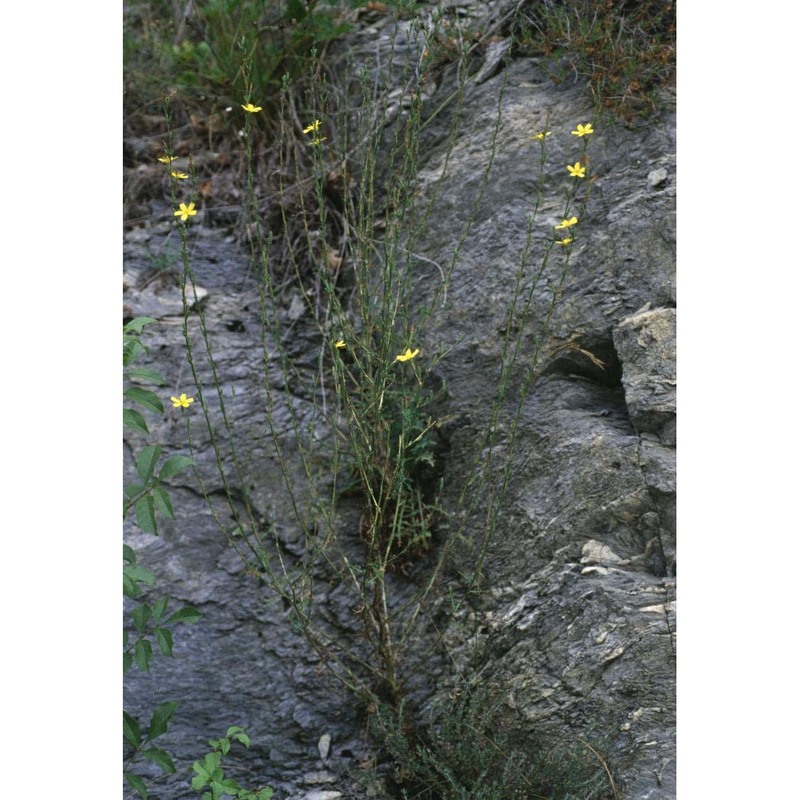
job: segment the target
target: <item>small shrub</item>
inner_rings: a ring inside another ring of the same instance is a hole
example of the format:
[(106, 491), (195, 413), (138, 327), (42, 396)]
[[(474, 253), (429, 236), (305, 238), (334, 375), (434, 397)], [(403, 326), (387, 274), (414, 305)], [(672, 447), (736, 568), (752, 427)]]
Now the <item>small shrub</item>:
[(499, 800), (598, 800), (615, 797), (616, 791), (603, 764), (599, 762), (594, 751), (578, 742), (567, 744), (548, 742), (544, 736), (538, 741), (521, 740), (510, 725), (500, 703), (486, 691), (465, 686), (429, 712), (427, 726), (410, 733), (403, 709), (380, 708), (372, 718), (371, 731), (392, 757), (395, 769), (390, 780), (398, 794), (420, 800)]

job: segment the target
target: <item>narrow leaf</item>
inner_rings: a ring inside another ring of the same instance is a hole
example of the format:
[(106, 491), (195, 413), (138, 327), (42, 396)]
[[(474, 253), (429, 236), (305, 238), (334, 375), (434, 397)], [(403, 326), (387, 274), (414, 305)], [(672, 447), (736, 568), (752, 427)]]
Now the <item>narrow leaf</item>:
[(185, 606), (174, 613), (166, 620), (166, 624), (172, 624), (180, 622), (191, 623), (197, 622), (202, 616), (198, 609), (192, 606)]
[(151, 609), (149, 605), (145, 604), (141, 604), (132, 610), (131, 613), (137, 632), (141, 635), (144, 631), (147, 623), (151, 616)]
[(137, 386), (132, 386), (123, 393), (125, 397), (140, 405), (149, 411), (158, 414), (163, 414), (164, 408), (161, 400), (154, 392)]
[(157, 526), (155, 514), (154, 502), (152, 496), (146, 495), (138, 500), (135, 506), (137, 523), (143, 532), (149, 533), (157, 535)]
[(130, 484), (125, 486), (123, 490), (125, 497), (129, 500), (135, 497), (146, 488), (144, 484), (140, 484)]
[(155, 627), (154, 633), (157, 643), (163, 655), (171, 657), (173, 654), (173, 645), (172, 632), (167, 629), (159, 627)]
[(159, 479), (165, 480), (177, 474), (188, 467), (194, 464), (194, 460), (189, 457), (181, 455), (177, 455), (166, 460), (159, 473)]
[(163, 616), (169, 603), (169, 597), (163, 597), (154, 603), (152, 610), (152, 614), (154, 622), (158, 623)]
[(153, 747), (142, 751), (142, 756), (155, 763), (166, 773), (172, 773), (176, 772), (176, 768), (172, 759), (167, 752), (162, 749)]
[(139, 747), (141, 743), (141, 734), (139, 725), (136, 719), (127, 712), (123, 711), (123, 734), (126, 740), (135, 748)]
[(137, 367), (131, 368), (126, 372), (127, 377), (140, 380), (157, 385), (164, 385), (166, 382), (162, 375), (158, 372), (152, 369), (143, 367)]
[(126, 780), (129, 784), (139, 795), (143, 800), (147, 800), (148, 795), (145, 783), (140, 777), (132, 773), (124, 772), (123, 774)]
[(123, 652), (123, 672), (126, 673), (130, 668), (133, 664), (133, 658), (132, 654), (128, 652)]
[(234, 737), (247, 748), (249, 749), (250, 745), (250, 739), (248, 735), (244, 733), (239, 733)]
[(151, 570), (139, 565), (125, 565), (123, 568), (123, 574), (131, 580), (133, 581), (140, 582), (150, 585), (154, 584), (156, 579), (154, 574)]
[(128, 333), (133, 330), (137, 333), (141, 333), (144, 326), (156, 322), (156, 319), (146, 316), (142, 316), (134, 319), (124, 325), (123, 330), (124, 333)]
[(136, 468), (139, 478), (146, 484), (152, 476), (157, 461), (161, 454), (162, 450), (161, 446), (155, 446), (151, 445), (143, 448), (137, 460)]
[(170, 496), (167, 490), (162, 486), (156, 486), (153, 490), (153, 497), (156, 510), (160, 513), (174, 519), (174, 515)]
[(127, 575), (123, 574), (123, 592), (124, 596), (134, 599), (138, 598), (142, 593), (138, 586), (138, 584), (130, 579)]
[(130, 408), (125, 408), (123, 411), (123, 421), (124, 425), (147, 434), (149, 430), (143, 417), (140, 412)]
[(150, 667), (150, 663), (152, 659), (152, 646), (148, 639), (140, 639), (135, 642), (134, 649), (134, 658), (135, 662), (140, 669), (145, 672), (149, 672)]
[(147, 348), (136, 338), (132, 336), (123, 337), (123, 368), (137, 360), (140, 355), (149, 352)]
[(134, 549), (127, 544), (123, 544), (123, 559), (131, 564), (136, 564), (136, 557)]
[(174, 714), (178, 706), (177, 702), (173, 701), (167, 701), (158, 705), (153, 712), (147, 736), (148, 741), (152, 740), (166, 732), (168, 727), (168, 723)]

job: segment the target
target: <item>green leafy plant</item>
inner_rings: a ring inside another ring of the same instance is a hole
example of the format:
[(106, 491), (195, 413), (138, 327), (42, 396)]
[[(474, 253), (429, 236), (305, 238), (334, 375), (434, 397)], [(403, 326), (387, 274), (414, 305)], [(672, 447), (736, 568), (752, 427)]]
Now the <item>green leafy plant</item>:
[[(149, 673), (154, 651), (154, 643), (163, 656), (173, 656), (173, 628), (179, 624), (196, 622), (201, 616), (195, 607), (186, 605), (167, 615), (170, 597), (162, 597), (152, 602), (128, 603), (126, 614), (131, 623), (124, 630), (123, 653), (123, 675), (134, 666)], [(156, 469), (162, 448), (148, 445), (143, 447), (136, 461), (137, 473), (141, 483), (125, 487), (124, 517), (134, 508), (137, 525), (144, 532), (157, 535), (156, 512), (174, 518), (171, 499), (164, 482), (192, 464), (185, 456), (175, 456), (165, 461), (157, 474)], [(142, 758), (154, 763), (167, 775), (176, 771), (172, 757), (162, 748), (153, 745), (154, 740), (166, 733), (169, 722), (178, 705), (170, 701), (158, 705), (152, 713), (147, 732), (144, 736), (139, 721), (127, 711), (123, 711), (123, 735), (131, 750), (126, 755), (123, 775), (127, 783), (144, 800), (148, 800), (147, 784), (144, 777), (132, 771), (133, 765)], [(142, 329), (156, 320), (148, 317), (138, 317), (123, 327), (123, 368), (127, 379), (159, 386), (165, 383), (161, 374), (149, 368), (132, 365), (149, 351), (141, 340)], [(157, 578), (152, 571), (137, 563), (136, 553), (130, 545), (123, 543), (123, 595), (130, 601), (140, 600), (146, 589), (152, 589)], [(146, 412), (163, 414), (163, 404), (156, 393), (139, 385), (131, 385), (124, 392), (125, 401), (135, 403)], [(123, 424), (136, 432), (150, 433), (141, 411), (132, 407), (124, 407)]]
[(653, 114), (661, 107), (660, 93), (674, 78), (676, 47), (675, 0), (537, 0), (522, 5), (516, 23), (515, 37), (521, 50), (545, 54), (550, 60), (553, 80), (561, 82), (577, 74), (587, 79), (599, 111), (607, 109), (628, 120)]
[(159, 747), (153, 746), (154, 741), (167, 732), (169, 722), (177, 708), (177, 703), (168, 701), (158, 705), (153, 711), (147, 731), (144, 735), (137, 719), (127, 712), (123, 710), (123, 735), (131, 749), (126, 758), (126, 768), (123, 772), (124, 779), (139, 795), (144, 800), (148, 798), (147, 783), (142, 776), (132, 772), (127, 767), (135, 762), (139, 756), (156, 764), (166, 774), (176, 773), (176, 768), (173, 760), (168, 752)]
[(249, 2), (242, 0), (197, 0), (179, 11), (166, 2), (126, 4), (124, 48), (126, 84), (126, 110), (133, 116), (143, 107), (160, 102), (164, 95), (177, 94), (185, 108), (216, 114), (227, 106), (238, 105), (241, 99), (263, 98), (269, 115), (274, 111), (284, 74), (296, 79), (306, 73), (308, 65), (326, 44), (352, 28), (343, 12), (365, 6), (368, 0), (351, 0), (344, 4), (329, 0), (288, 0)]
[[(153, 646), (154, 642), (162, 654), (169, 657), (173, 656), (173, 627), (181, 623), (194, 623), (200, 619), (200, 613), (192, 606), (184, 606), (169, 615), (166, 614), (170, 601), (170, 597), (163, 597), (152, 603), (142, 602), (132, 607), (129, 612), (136, 636), (130, 641), (129, 632), (125, 631), (123, 658), (123, 667), (125, 672), (135, 664), (142, 671), (149, 672), (154, 650)], [(123, 545), (125, 565), (123, 569), (123, 592), (125, 596), (132, 599), (139, 598), (142, 593), (141, 583), (152, 587), (156, 580), (155, 576), (150, 570), (137, 564), (134, 550), (128, 545)]]
[[(229, 398), (219, 377), (210, 330), (198, 296), (187, 237), (196, 217), (195, 201), (179, 203), (174, 180), (172, 198), (182, 250), (183, 340), (223, 492), (208, 499), (212, 514), (251, 572), (284, 601), (292, 622), (334, 676), (386, 722), (375, 727), (388, 742), (395, 730), (394, 759), (418, 761), (417, 778), (437, 797), (497, 796), (498, 790), (522, 797), (531, 784), (525, 768), (513, 772), (516, 750), (479, 727), (462, 755), (452, 755), (449, 738), (458, 732), (420, 731), (406, 701), (409, 679), (425, 665), (408, 657), (409, 642), (434, 620), (447, 570), (458, 570), (465, 586), (461, 599), (450, 593), (451, 609), (480, 589), (485, 554), (495, 532), (508, 484), (522, 407), (547, 355), (544, 346), (588, 203), (593, 178), (586, 145), (595, 131), (588, 121), (566, 136), (576, 144), (573, 163), (558, 166), (565, 187), (561, 223), (543, 232), (537, 217), (545, 183), (549, 129), (530, 133), (538, 158), (538, 185), (512, 289), (495, 381), (497, 391), (476, 434), (475, 455), (449, 517), (439, 500), (443, 454), (438, 413), (448, 397), (436, 371), (448, 348), (426, 339), (426, 323), (447, 298), (462, 247), (477, 217), (500, 142), (501, 118), (498, 110), (486, 162), (449, 264), (434, 264), (442, 278), (420, 299), (415, 283), (416, 246), (438, 202), (453, 149), (469, 74), (464, 38), (446, 30), (444, 10), (438, 9), (429, 26), (411, 25), (419, 53), (441, 42), (459, 64), (457, 89), (435, 109), (426, 106), (423, 91), (427, 59), (412, 63), (411, 46), (376, 77), (364, 69), (336, 93), (314, 72), (315, 81), (283, 70), (278, 97), (273, 94), (278, 67), (261, 65), (249, 38), (240, 39), (220, 21), (223, 48), (207, 45), (226, 75), (235, 70), (237, 96), (221, 93), (220, 100), (243, 110), (243, 171), (246, 175), (247, 236), (260, 282), (265, 401), (263, 427), (284, 482), (286, 500), (302, 540), (290, 563), (248, 488), (248, 452), (239, 452)], [(321, 344), (313, 370), (288, 344), (280, 313), (287, 285), (300, 294), (303, 316)], [(355, 645), (331, 634), (319, 597), (319, 583), (339, 585), (350, 599), (364, 635)], [(446, 107), (451, 121), (440, 176), (420, 194), (420, 150), (423, 131)], [(156, 447), (138, 454), (139, 484), (127, 500), (129, 508), (151, 496), (153, 509), (143, 503), (142, 518), (155, 528), (155, 512), (169, 513), (156, 497), (165, 477), (155, 467), (162, 453)], [(221, 759), (237, 736), (229, 731), (195, 767), (197, 788), (209, 788), (211, 799), (246, 791), (225, 777)], [(276, 125), (274, 202), (265, 216), (258, 186), (259, 132), (265, 107)], [(356, 547), (341, 517), (353, 495), (360, 499)], [(322, 12), (313, 1), (297, 11), (305, 25)], [(167, 110), (166, 163), (173, 157), (172, 115)], [(487, 776), (499, 767), (510, 770), (504, 789)], [(403, 87), (392, 110), (384, 99), (396, 85)], [(224, 522), (218, 508), (221, 495), (234, 522)], [(155, 615), (152, 607), (140, 613), (143, 631)], [(481, 750), (476, 774), (462, 767)], [(537, 290), (552, 299), (536, 314)], [(302, 47), (325, 39), (320, 27)], [(536, 342), (532, 354), (524, 345), (531, 332)], [(294, 399), (308, 400), (302, 414)]]
[(209, 740), (209, 745), (214, 749), (201, 760), (196, 760), (193, 765), (194, 776), (191, 783), (192, 788), (198, 791), (207, 788), (211, 790), (203, 793), (203, 800), (221, 800), (226, 797), (232, 797), (238, 800), (270, 800), (274, 791), (267, 786), (257, 790), (243, 789), (234, 779), (225, 776), (223, 768), (223, 757), (229, 753), (233, 741), (240, 743), (247, 749), (250, 745), (250, 740), (244, 729), (239, 726), (232, 726), (228, 728), (225, 736), (216, 740)]
[[(387, 108), (365, 102), (372, 92), (370, 75), (359, 73), (362, 102), (341, 143), (329, 142), (337, 110), (322, 111), (303, 129), (306, 139), (298, 143), (287, 125), (286, 162), (280, 164), (277, 196), (293, 199), (279, 205), (278, 231), (266, 230), (256, 200), (253, 135), (255, 111), (245, 114), (244, 136), (250, 242), (261, 273), (264, 368), (278, 361), (285, 386), (302, 386), (302, 396), (310, 398), (314, 417), (301, 416), (266, 373), (265, 429), (272, 441), (298, 529), (307, 532), (299, 567), (290, 567), (273, 549), (242, 477), (247, 456), (237, 451), (225, 395), (217, 377), (213, 347), (202, 307), (196, 311), (202, 349), (189, 333), (190, 302), (185, 303), (184, 340), (206, 427), (213, 443), (217, 468), (237, 528), (236, 546), (250, 570), (285, 600), (296, 626), (337, 678), (368, 704), (400, 708), (412, 669), (400, 656), (422, 620), (454, 548), (472, 547), (470, 590), (476, 586), (509, 480), (514, 435), (525, 397), (537, 375), (539, 352), (523, 368), (519, 360), (525, 326), (533, 324), (533, 294), (547, 273), (552, 300), (543, 319), (536, 321), (538, 339), (544, 340), (592, 187), (586, 147), (595, 130), (589, 122), (577, 127), (576, 163), (561, 168), (565, 187), (563, 222), (550, 232), (543, 253), (533, 253), (535, 222), (541, 197), (536, 198), (515, 281), (497, 379), (498, 393), (487, 413), (477, 458), (463, 484), (458, 521), (437, 539), (439, 449), (434, 405), (446, 401), (445, 387), (437, 388), (436, 367), (447, 351), (424, 343), (424, 325), (436, 306), (445, 302), (458, 257), (439, 269), (442, 281), (419, 304), (413, 280), (414, 247), (435, 206), (439, 188), (433, 185), (428, 202), (418, 201), (419, 146), (426, 120), (424, 103), (413, 80), (399, 104), (405, 115), (385, 133), (373, 120)], [(319, 370), (310, 375), (288, 350), (277, 310), (288, 274), (275, 274), (270, 261), (280, 231), (290, 231), (293, 244), (280, 252), (323, 346)], [(327, 631), (315, 602), (316, 570), (321, 563), (352, 594), (370, 656), (337, 641)], [(359, 556), (340, 536), (339, 507), (355, 487), (363, 502), (359, 534), (364, 546)], [(351, 173), (342, 159), (336, 182), (349, 189), (336, 205), (326, 201), (330, 180), (328, 146), (348, 151), (349, 141), (358, 142), (359, 169)], [(435, 552), (429, 571), (409, 600), (397, 605), (392, 596), (399, 568), (419, 563), (428, 552)], [(518, 393), (511, 407), (510, 439), (505, 463), (493, 463), (494, 448), (512, 387)], [(288, 415), (298, 467), (290, 464), (272, 415), (279, 403)], [(192, 300), (195, 284), (188, 244), (188, 220), (177, 226), (182, 243), (185, 297)], [(463, 529), (482, 501), (488, 508), (482, 540), (467, 544)], [(466, 240), (485, 190), (495, 150), (491, 151), (460, 240)], [(284, 81), (281, 119), (294, 118), (296, 97), (288, 80)], [(550, 130), (533, 135), (543, 177)], [(220, 403), (221, 423), (215, 422), (205, 397), (211, 392)], [(197, 367), (200, 358), (206, 359), (213, 380), (204, 386)], [(455, 127), (464, 86), (451, 97)], [(313, 107), (325, 109), (329, 96), (322, 85)], [(352, 232), (344, 245), (333, 239), (336, 229)], [(426, 43), (439, 35), (435, 29), (424, 34)], [(493, 142), (497, 146), (498, 115)]]
[[(165, 482), (194, 464), (191, 458), (178, 454), (166, 459), (157, 470), (163, 449), (156, 445), (149, 445), (142, 448), (136, 460), (136, 471), (141, 482), (125, 486), (124, 516), (133, 508), (135, 512), (137, 524), (144, 532), (157, 535), (157, 523), (156, 512), (170, 518), (174, 518), (171, 500)], [(157, 372), (149, 368), (130, 366), (148, 351), (141, 342), (140, 335), (144, 326), (156, 321), (147, 317), (139, 317), (126, 324), (123, 329), (123, 366), (128, 379), (148, 382), (159, 386), (165, 383), (164, 378)], [(156, 393), (139, 385), (132, 385), (123, 392), (125, 399), (152, 413), (163, 414), (163, 404)], [(141, 411), (127, 406), (123, 411), (123, 425), (146, 434), (149, 430)]]
[(397, 766), (391, 780), (398, 795), (425, 800), (548, 800), (598, 800), (618, 795), (604, 763), (590, 744), (578, 742), (567, 744), (542, 741), (522, 741), (502, 713), (501, 703), (491, 697), (490, 692), (467, 683), (430, 709), (425, 725), (410, 735), (404, 709), (381, 707), (371, 720), (378, 738), (388, 750)]

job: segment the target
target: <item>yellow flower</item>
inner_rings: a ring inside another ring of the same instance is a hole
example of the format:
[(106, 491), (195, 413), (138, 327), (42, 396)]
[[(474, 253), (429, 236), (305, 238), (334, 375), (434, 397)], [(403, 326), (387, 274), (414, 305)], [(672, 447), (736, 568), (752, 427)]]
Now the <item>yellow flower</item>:
[(582, 166), (580, 162), (576, 162), (574, 166), (568, 165), (567, 164), (567, 168), (571, 176), (581, 178), (585, 178), (586, 169), (586, 165)]
[(186, 173), (174, 170), (169, 173), (174, 178), (180, 180), (186, 179), (189, 177)]
[(188, 397), (185, 393), (181, 393), (180, 397), (169, 397), (173, 404), (173, 407), (178, 408), (182, 407), (187, 409), (191, 403), (194, 402), (194, 398)]
[(565, 219), (558, 225), (554, 226), (557, 230), (561, 229), (565, 229), (572, 226), (576, 225), (578, 222), (577, 216), (573, 216), (569, 219)]
[(565, 245), (564, 246), (571, 244), (574, 240), (573, 238), (563, 238), (565, 239), (558, 240), (554, 243), (561, 245)]
[(244, 110), (250, 113), (256, 113), (262, 110), (262, 107), (254, 106), (251, 102), (247, 102), (249, 103), (241, 105)]
[(577, 124), (577, 130), (570, 132), (574, 135), (581, 137), (594, 133), (591, 122), (585, 125)]
[(321, 124), (321, 121), (317, 119), (303, 130), (303, 133), (306, 134), (312, 132), (316, 133), (318, 131)]
[(190, 202), (188, 206), (184, 203), (180, 203), (179, 209), (174, 212), (174, 216), (180, 217), (182, 222), (186, 222), (189, 217), (197, 214), (194, 202)]
[(335, 347), (338, 349), (342, 349), (346, 348), (346, 343), (341, 339), (340, 339), (335, 342)]
[(413, 351), (408, 346), (404, 353), (396, 356), (396, 361), (403, 362), (411, 360), (420, 352), (418, 348)]
[(177, 160), (177, 156), (164, 156), (158, 158), (158, 161), (165, 164), (169, 164), (173, 161)]
[(547, 136), (551, 135), (552, 131), (541, 131), (530, 137), (530, 139), (534, 140), (543, 141)]
[(328, 138), (326, 137), (315, 137), (315, 138), (311, 140), (310, 144), (313, 146), (318, 146), (324, 141)]

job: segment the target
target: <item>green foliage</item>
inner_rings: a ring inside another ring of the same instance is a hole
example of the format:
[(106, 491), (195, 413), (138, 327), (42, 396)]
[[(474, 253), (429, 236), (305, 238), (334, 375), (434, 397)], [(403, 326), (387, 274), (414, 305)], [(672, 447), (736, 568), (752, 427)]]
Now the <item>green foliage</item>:
[[(173, 656), (173, 628), (178, 624), (196, 622), (201, 616), (194, 606), (184, 606), (168, 616), (170, 598), (163, 597), (151, 603), (143, 602), (128, 606), (127, 615), (134, 631), (125, 630), (123, 641), (123, 675), (134, 665), (142, 671), (149, 672), (155, 647), (165, 656)], [(156, 510), (172, 518), (173, 514), (170, 497), (161, 482), (191, 465), (192, 461), (184, 456), (173, 456), (165, 461), (160, 470), (155, 473), (163, 449), (156, 445), (145, 445), (136, 459), (137, 476), (141, 482), (124, 488), (126, 514), (133, 506), (138, 527), (146, 533), (157, 534)], [(153, 741), (167, 732), (169, 722), (177, 708), (176, 702), (168, 701), (160, 704), (154, 709), (145, 736), (139, 721), (127, 711), (123, 711), (123, 734), (129, 750), (123, 775), (128, 785), (144, 800), (148, 797), (147, 784), (143, 776), (131, 771), (130, 767), (139, 759), (150, 761), (166, 774), (177, 771), (172, 757), (162, 748), (153, 745)], [(130, 366), (148, 352), (140, 337), (145, 327), (156, 320), (140, 316), (123, 327), (123, 366), (126, 377), (161, 386), (166, 381), (153, 369)], [(152, 571), (138, 564), (135, 550), (129, 545), (123, 543), (123, 595), (131, 600), (138, 600), (144, 593), (144, 587), (152, 587), (157, 579)], [(137, 404), (150, 413), (163, 414), (163, 405), (155, 392), (131, 385), (123, 394), (126, 399)], [(136, 409), (126, 408), (122, 419), (129, 428), (146, 433), (148, 429), (143, 417)]]
[(126, 4), (124, 22), (125, 104), (128, 115), (138, 113), (139, 109), (176, 92), (188, 108), (200, 108), (206, 113), (251, 100), (267, 110), (266, 120), (276, 108), (283, 75), (293, 79), (307, 72), (308, 65), (326, 44), (352, 28), (344, 18), (345, 11), (365, 6), (368, 0), (350, 0), (346, 3), (314, 0), (278, 0), (274, 2), (247, 2), (243, 0), (196, 0), (179, 13), (170, 4), (135, 2)]
[(429, 800), (498, 800), (598, 800), (613, 796), (607, 773), (592, 751), (578, 743), (564, 745), (543, 740), (538, 742), (520, 740), (503, 715), (501, 703), (492, 700), (488, 692), (464, 686), (430, 713), (427, 726), (410, 736), (404, 710), (381, 706), (373, 719), (373, 731), (398, 765), (394, 777), (398, 789), (406, 796)]
[[(138, 757), (143, 758), (157, 765), (164, 774), (176, 773), (176, 769), (173, 759), (165, 750), (152, 744), (158, 738), (167, 732), (169, 723), (177, 708), (177, 702), (167, 701), (160, 704), (153, 710), (146, 734), (142, 736), (142, 728), (138, 720), (126, 711), (123, 711), (123, 734), (130, 751), (126, 754), (126, 764), (130, 766)], [(147, 800), (148, 794), (144, 778), (126, 768), (123, 773), (125, 780), (143, 800)]]
[(195, 775), (191, 782), (192, 788), (198, 791), (207, 788), (211, 790), (203, 793), (203, 800), (219, 800), (226, 797), (233, 797), (239, 800), (270, 800), (274, 790), (268, 787), (252, 790), (242, 788), (234, 779), (225, 777), (222, 763), (223, 757), (230, 752), (232, 740), (243, 744), (245, 748), (249, 748), (250, 740), (243, 728), (239, 726), (230, 726), (225, 736), (217, 740), (209, 740), (209, 745), (214, 749), (200, 760), (194, 761), (193, 768)]
[[(145, 532), (157, 535), (157, 513), (173, 519), (171, 498), (163, 483), (194, 464), (191, 458), (181, 455), (173, 456), (165, 460), (160, 469), (155, 471), (163, 450), (160, 446), (148, 445), (141, 450), (136, 460), (136, 470), (141, 483), (125, 486), (123, 515), (127, 515), (134, 508), (137, 526)], [(160, 373), (150, 368), (132, 367), (133, 362), (149, 352), (139, 338), (145, 326), (156, 321), (150, 317), (141, 317), (128, 322), (123, 329), (123, 367), (127, 378), (160, 386), (166, 383)], [(163, 414), (164, 410), (162, 401), (155, 392), (133, 384), (124, 391), (124, 397), (150, 413)], [(129, 407), (123, 409), (123, 425), (147, 435), (149, 431), (143, 415), (137, 410)]]
[[(423, 731), (404, 710), (407, 683), (421, 664), (405, 660), (408, 642), (417, 634), (426, 612), (436, 615), (437, 593), (451, 549), (466, 541), (465, 528), (484, 491), (489, 511), (473, 536), (474, 572), (479, 574), (509, 478), (516, 426), (537, 369), (517, 358), (533, 326), (532, 299), (537, 287), (553, 298), (542, 321), (536, 320), (535, 363), (569, 263), (569, 240), (534, 236), (534, 219), (542, 198), (533, 201), (527, 243), (520, 256), (497, 372), (497, 394), (476, 437), (476, 457), (457, 504), (460, 521), (438, 534), (441, 447), (434, 408), (445, 399), (444, 387), (437, 389), (436, 366), (447, 352), (425, 340), (425, 322), (445, 300), (459, 256), (439, 268), (441, 280), (421, 302), (415, 291), (414, 245), (427, 225), (441, 187), (428, 185), (428, 203), (418, 202), (421, 131), (447, 104), (452, 123), (440, 180), (444, 179), (454, 144), (465, 84), (426, 118), (419, 65), (407, 63), (405, 75), (381, 74), (378, 88), (366, 69), (360, 74), (361, 94), (336, 109), (313, 67), (316, 47), (345, 30), (335, 13), (314, 0), (266, 5), (219, 0), (204, 0), (192, 6), (183, 37), (170, 44), (172, 85), (182, 89), (181, 102), (206, 109), (249, 101), (267, 108), (266, 115), (244, 115), (248, 233), (261, 273), (266, 436), (253, 437), (260, 449), (270, 436), (302, 540), (291, 561), (271, 552), (261, 519), (248, 496), (244, 455), (239, 455), (202, 305), (195, 309), (200, 336), (190, 336), (186, 305), (183, 332), (194, 383), (201, 389), (198, 348), (205, 348), (213, 392), (219, 400), (222, 424), (212, 425), (201, 399), (219, 475), (238, 533), (232, 542), (248, 564), (287, 605), (291, 621), (335, 675), (360, 698), (379, 708), (379, 735), (406, 776), (400, 783), (432, 798), (567, 797), (581, 773), (572, 757), (563, 758), (564, 770), (536, 752), (523, 751), (480, 704), (455, 705)], [(136, 457), (138, 483), (126, 489), (126, 513), (134, 508), (140, 528), (156, 534), (157, 514), (173, 514), (163, 481), (192, 464), (180, 455), (161, 463), (161, 448), (148, 445)], [(250, 746), (245, 733), (234, 725), (194, 767), (193, 787), (211, 799), (266, 800), (271, 790), (245, 790), (224, 773), (223, 760), (235, 742)], [(311, 371), (287, 344), (286, 330), (275, 317), (287, 281), (271, 269), (275, 260), (289, 266), (289, 280), (303, 298), (305, 315), (323, 343), (318, 368)], [(168, 656), (173, 650), (166, 604), (158, 601), (132, 611), (136, 640), (127, 648), (129, 662), (147, 670), (156, 648)], [(341, 585), (363, 625), (365, 646), (354, 649), (333, 638), (315, 586)], [(271, 118), (277, 127), (274, 219), (264, 219), (255, 173), (257, 128)], [(338, 505), (355, 487), (362, 503), (360, 532), (363, 543), (342, 540)], [(483, 200), (501, 129), (500, 116), (460, 241), (466, 240)], [(286, 403), (293, 461), (284, 457), (286, 421), (272, 415), (282, 387), (314, 406), (309, 416), (301, 416), (292, 402)], [(591, 184), (565, 178), (563, 214), (583, 216)], [(454, 43), (456, 57), (465, 55), (459, 32), (438, 30), (438, 15), (420, 45)], [(391, 121), (386, 107), (368, 100), (398, 84), (408, 92), (396, 101), (403, 113)], [(180, 225), (184, 299), (194, 294), (186, 225)], [(401, 598), (393, 594), (410, 565), (422, 579)], [(314, 133), (300, 148), (291, 133), (298, 119)], [(147, 412), (157, 411), (153, 399), (136, 392), (126, 397)], [(283, 235), (286, 245), (280, 259), (270, 259), (272, 242)], [(128, 415), (126, 425), (146, 431), (143, 416)], [(544, 185), (545, 141), (542, 135), (539, 188)], [(579, 787), (586, 799), (601, 796), (588, 783)], [(587, 137), (577, 143), (570, 135), (585, 164)], [(126, 577), (135, 590), (146, 579), (135, 573)], [(547, 240), (542, 253), (531, 253), (530, 242)], [(543, 287), (551, 251), (555, 262)], [(466, 60), (457, 72), (468, 79)], [(499, 422), (510, 404), (511, 420)], [(500, 448), (506, 461), (491, 460)], [(504, 428), (504, 448), (495, 447)], [(281, 369), (281, 382), (268, 370)], [(556, 775), (549, 784), (540, 774)]]
[[(156, 511), (171, 518), (173, 514), (171, 497), (162, 483), (193, 464), (193, 460), (180, 454), (165, 460), (160, 469), (156, 471), (163, 449), (157, 445), (145, 445), (136, 459), (136, 472), (141, 483), (124, 486), (124, 514), (134, 507), (137, 526), (144, 532), (157, 535)], [(125, 632), (123, 656), (124, 673), (135, 664), (142, 671), (149, 672), (155, 647), (165, 656), (173, 656), (173, 640), (172, 627), (178, 624), (196, 622), (201, 616), (193, 606), (184, 606), (168, 617), (165, 617), (170, 598), (163, 597), (151, 604), (143, 602), (132, 607), (129, 612), (135, 634), (133, 639)], [(139, 339), (145, 326), (156, 320), (142, 316), (123, 326), (123, 364), (126, 374), (161, 386), (165, 381), (158, 372), (147, 368), (133, 369), (129, 366), (148, 351)], [(151, 586), (155, 583), (155, 576), (151, 571), (137, 564), (135, 551), (128, 545), (123, 545), (123, 595), (133, 600), (138, 599), (143, 593), (142, 585)], [(132, 385), (123, 395), (152, 413), (163, 413), (163, 405), (155, 393)], [(146, 425), (130, 425), (134, 430), (147, 430)]]
[(651, 114), (660, 109), (659, 92), (674, 79), (676, 46), (675, 0), (532, 0), (521, 7), (518, 19), (517, 41), (520, 48), (549, 56), (555, 82), (566, 80), (571, 74), (587, 77), (598, 109), (607, 109), (627, 120)]
[[(131, 546), (123, 543), (123, 593), (126, 598), (140, 602), (127, 605), (128, 628), (123, 633), (123, 675), (134, 665), (141, 671), (149, 672), (155, 650), (168, 657), (173, 657), (173, 630), (177, 625), (197, 622), (201, 615), (194, 606), (185, 605), (169, 614), (171, 598), (165, 596), (152, 601), (141, 601), (145, 588), (154, 586), (156, 579), (152, 571), (138, 564), (136, 554)], [(142, 531), (157, 535), (156, 511), (171, 518), (173, 514), (171, 499), (163, 483), (194, 464), (192, 459), (182, 455), (168, 457), (158, 468), (163, 449), (157, 445), (145, 445), (136, 459), (137, 476), (141, 483), (125, 487), (125, 514), (134, 507), (137, 524)], [(126, 745), (124, 781), (143, 800), (148, 800), (148, 782), (145, 777), (130, 768), (144, 760), (156, 765), (164, 775), (175, 773), (176, 767), (172, 757), (165, 749), (154, 744), (155, 740), (165, 735), (178, 706), (175, 701), (165, 701), (156, 706), (151, 715), (145, 735), (141, 721), (123, 709), (123, 734)], [(232, 725), (223, 738), (209, 743), (215, 750), (193, 766), (197, 777), (191, 782), (194, 788), (210, 788), (203, 797), (218, 800), (224, 797), (234, 797), (240, 800), (270, 800), (273, 791), (266, 787), (256, 791), (243, 789), (234, 780), (225, 778), (221, 766), (221, 756), (229, 752), (232, 740), (249, 748), (250, 740), (243, 728)], [(141, 317), (131, 321), (123, 328), (123, 364), (126, 377), (157, 385), (166, 383), (160, 374), (150, 368), (135, 368), (130, 366), (148, 350), (139, 338), (145, 326), (154, 322), (153, 318)], [(162, 401), (152, 392), (133, 385), (123, 393), (126, 399), (136, 403), (150, 413), (163, 413)], [(134, 430), (148, 433), (143, 417), (133, 409), (125, 409), (133, 418), (133, 425), (125, 421)]]

